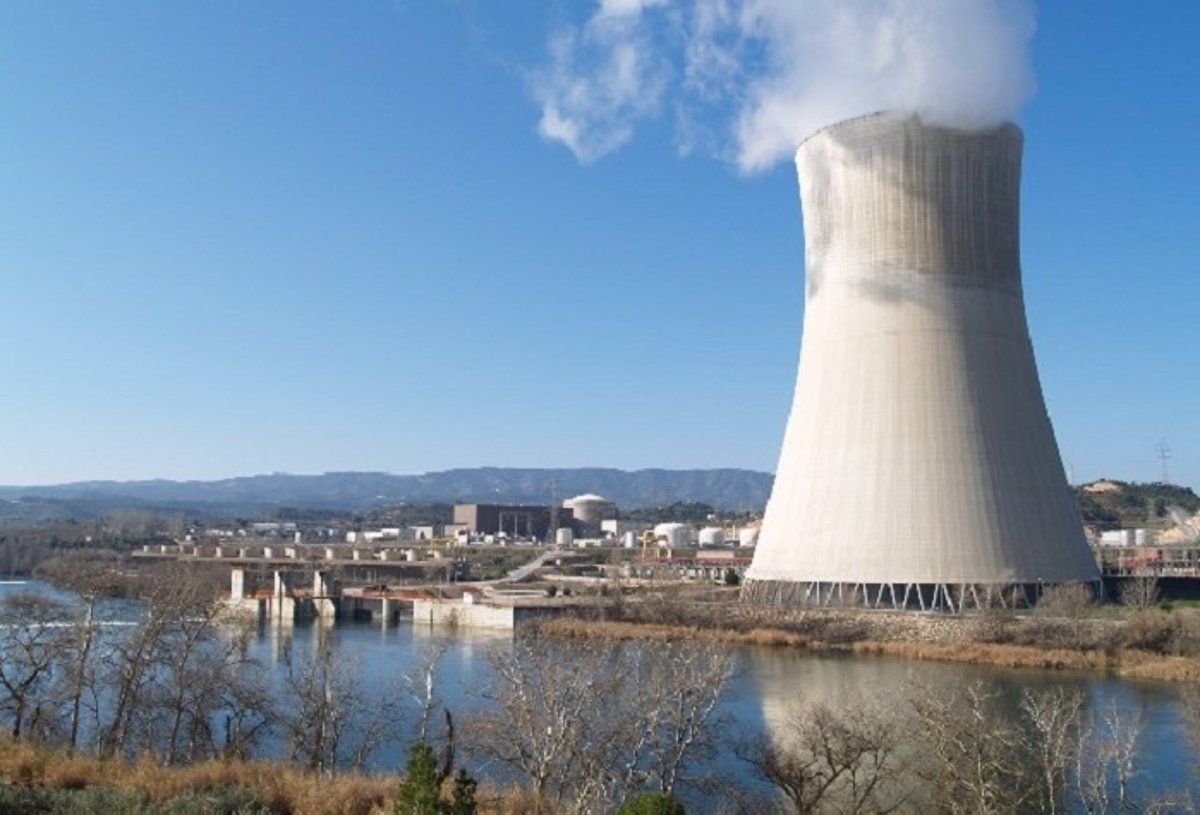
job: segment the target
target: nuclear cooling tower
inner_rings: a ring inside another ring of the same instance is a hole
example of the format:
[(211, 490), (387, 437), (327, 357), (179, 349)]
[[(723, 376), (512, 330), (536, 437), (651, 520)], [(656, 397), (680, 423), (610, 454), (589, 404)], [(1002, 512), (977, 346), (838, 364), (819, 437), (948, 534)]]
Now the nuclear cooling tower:
[(796, 389), (776, 478), (743, 596), (753, 602), (955, 609), (994, 601), (1030, 603), (1047, 584), (1099, 580), (1064, 473), (1042, 396), (1024, 311), (1019, 257), (1019, 193), (1022, 135), (1012, 124), (985, 131), (964, 131), (925, 124), (915, 117), (878, 114), (833, 124), (805, 141), (797, 152), (806, 243), (806, 306)]

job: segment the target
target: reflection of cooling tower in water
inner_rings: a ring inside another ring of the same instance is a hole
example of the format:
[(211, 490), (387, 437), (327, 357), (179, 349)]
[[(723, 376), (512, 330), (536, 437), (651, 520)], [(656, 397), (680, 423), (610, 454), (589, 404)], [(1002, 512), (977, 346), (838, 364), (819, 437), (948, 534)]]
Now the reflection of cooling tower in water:
[(841, 604), (953, 608), (997, 599), (1026, 602), (1045, 584), (1098, 580), (1043, 402), (1024, 312), (1019, 259), (1019, 194), (1022, 135), (1013, 125), (975, 133), (927, 125), (914, 117), (879, 114), (838, 123), (808, 138), (797, 153), (804, 213), (807, 278), (804, 329), (795, 395), (775, 482), (744, 596), (752, 601), (788, 604)]

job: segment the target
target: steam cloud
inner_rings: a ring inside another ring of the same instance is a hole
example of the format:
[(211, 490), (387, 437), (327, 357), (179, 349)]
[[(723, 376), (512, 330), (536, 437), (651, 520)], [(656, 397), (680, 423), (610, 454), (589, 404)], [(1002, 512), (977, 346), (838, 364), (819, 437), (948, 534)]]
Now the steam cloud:
[(569, 147), (581, 162), (590, 162), (629, 143), (640, 123), (673, 112), (679, 151), (707, 150), (732, 160), (743, 172), (757, 172), (793, 155), (798, 143), (817, 129), (841, 119), (885, 109), (913, 110), (929, 121), (968, 128), (992, 125), (1014, 117), (1035, 89), (1028, 49), (1035, 28), (1032, 0), (601, 0), (585, 23), (559, 31), (551, 41), (548, 65), (534, 77), (533, 92), (541, 107), (540, 135)]

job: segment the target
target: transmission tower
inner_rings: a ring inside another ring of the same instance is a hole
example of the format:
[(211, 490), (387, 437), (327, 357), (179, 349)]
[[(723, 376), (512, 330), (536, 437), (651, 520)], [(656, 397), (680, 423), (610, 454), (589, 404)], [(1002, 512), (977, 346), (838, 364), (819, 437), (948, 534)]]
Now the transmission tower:
[(1160, 440), (1156, 448), (1157, 456), (1161, 462), (1162, 480), (1163, 484), (1170, 483), (1169, 461), (1171, 457), (1172, 453), (1170, 446), (1164, 440)]

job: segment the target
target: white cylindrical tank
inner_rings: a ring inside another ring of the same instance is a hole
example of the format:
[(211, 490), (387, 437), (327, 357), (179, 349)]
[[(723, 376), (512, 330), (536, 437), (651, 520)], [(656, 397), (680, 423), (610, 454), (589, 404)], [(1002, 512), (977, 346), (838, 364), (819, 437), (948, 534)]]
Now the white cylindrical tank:
[(557, 546), (562, 547), (571, 546), (574, 541), (574, 531), (568, 527), (563, 527), (556, 530), (555, 535), (555, 542)]
[(738, 531), (738, 545), (742, 547), (753, 547), (757, 544), (759, 533), (759, 527), (755, 526), (742, 527)]
[(723, 529), (719, 527), (704, 527), (699, 534), (699, 545), (702, 547), (719, 547), (724, 545), (725, 541), (725, 534)]
[(637, 535), (632, 531), (626, 531), (621, 535), (622, 546), (625, 548), (636, 548), (637, 544)]
[(671, 522), (659, 524), (654, 527), (654, 535), (659, 541), (659, 545), (672, 548), (679, 547), (686, 547), (691, 541), (691, 529), (687, 524)]

